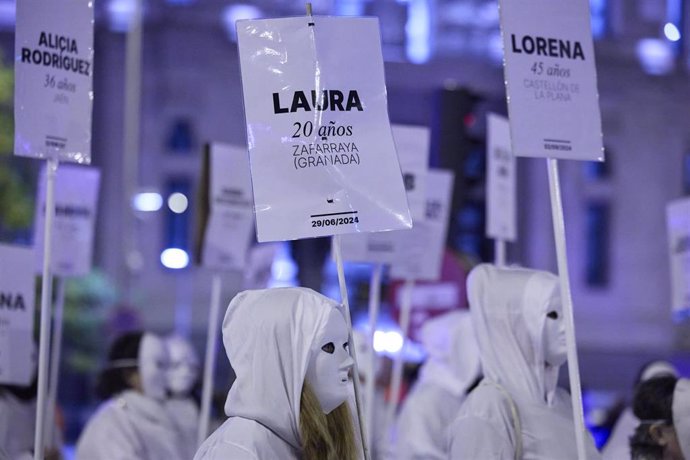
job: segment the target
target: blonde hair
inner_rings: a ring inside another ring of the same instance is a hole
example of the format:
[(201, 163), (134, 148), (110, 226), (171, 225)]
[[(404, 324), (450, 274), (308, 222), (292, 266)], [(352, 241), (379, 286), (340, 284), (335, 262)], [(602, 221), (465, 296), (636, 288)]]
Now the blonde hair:
[(317, 398), (310, 386), (305, 382), (301, 394), (300, 417), (299, 425), (302, 447), (302, 460), (357, 460), (357, 447), (351, 415), (347, 401), (328, 414), (324, 414)]

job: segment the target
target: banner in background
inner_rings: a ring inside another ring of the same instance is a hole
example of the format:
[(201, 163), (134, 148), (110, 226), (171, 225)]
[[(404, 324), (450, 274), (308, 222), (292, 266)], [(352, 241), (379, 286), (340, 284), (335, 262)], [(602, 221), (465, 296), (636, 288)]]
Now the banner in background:
[[(99, 169), (73, 165), (61, 165), (57, 171), (55, 181), (55, 218), (53, 222), (52, 268), (54, 275), (66, 277), (87, 275), (91, 270), (100, 177)], [(45, 211), (45, 178), (46, 170), (45, 165), (41, 170), (34, 226), (35, 230), (34, 243), (37, 258), (36, 271), (42, 273)]]
[(33, 328), (35, 305), (35, 273), (34, 268), (35, 258), (33, 249), (29, 248), (0, 244), (0, 302), (0, 383), (27, 386), (35, 376), (37, 356), (32, 356), (34, 352)]
[(602, 127), (599, 107), (594, 50), (591, 32), (589, 2), (566, 0), (500, 0), (500, 16), (503, 39), (506, 86), (514, 156), (603, 161)]
[(254, 196), (258, 241), (286, 240), (348, 233), (383, 231), (411, 228), (412, 224), (400, 168), (389, 123), (378, 20), (373, 18), (304, 17), (238, 21), (237, 26), (245, 111)]
[(672, 308), (675, 316), (690, 316), (690, 198), (684, 198), (670, 202), (667, 206), (667, 227), (671, 270)]
[(205, 205), (198, 207), (208, 211), (206, 216), (199, 216), (199, 221), (205, 223), (200, 251), (202, 265), (217, 270), (243, 270), (247, 261), (247, 252), (253, 240), (254, 217), (248, 154), (245, 148), (226, 144), (212, 143), (205, 153), (207, 157), (202, 175), (208, 181), (202, 181), (200, 194), (205, 195)]
[(427, 127), (404, 125), (392, 125), (392, 132), (402, 172), (409, 207), (413, 220), (424, 219), (425, 211), (425, 201), (426, 173), (428, 169), (430, 142), (430, 131)]
[(392, 265), (390, 274), (392, 278), (435, 281), (439, 279), (441, 272), (442, 260), (445, 247), (449, 220), (454, 178), (454, 173), (444, 170), (429, 170), (427, 174), (425, 220), (415, 222), (415, 227), (411, 230), (395, 232), (395, 237), (399, 239), (396, 245), (402, 249), (399, 256)]
[(91, 131), (93, 94), (92, 83), (94, 50), (93, 45), (93, 1), (59, 0), (44, 1), (38, 0), (23, 0), (16, 3), (15, 63), (15, 155), (42, 158), (55, 158), (59, 160), (88, 164), (91, 160)]
[(489, 237), (506, 241), (515, 241), (517, 234), (516, 197), (516, 161), (511, 150), (510, 126), (507, 118), (496, 114), (490, 113), (487, 120), (487, 225), (486, 232)]

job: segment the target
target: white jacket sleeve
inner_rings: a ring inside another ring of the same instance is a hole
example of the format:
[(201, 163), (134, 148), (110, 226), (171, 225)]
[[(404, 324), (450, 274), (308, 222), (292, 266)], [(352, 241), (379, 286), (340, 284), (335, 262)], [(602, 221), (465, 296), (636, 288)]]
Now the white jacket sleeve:
[(454, 422), (449, 433), (449, 451), (451, 460), (481, 459), (486, 460), (515, 460), (515, 448), (509, 438), (497, 427), (487, 421), (477, 417), (461, 417)]
[(226, 442), (219, 442), (208, 446), (202, 446), (194, 457), (194, 460), (227, 460), (231, 459), (235, 460), (261, 460), (252, 452), (238, 445)]
[(97, 414), (86, 427), (78, 442), (76, 452), (76, 460), (129, 460), (147, 457), (134, 433), (114, 412)]

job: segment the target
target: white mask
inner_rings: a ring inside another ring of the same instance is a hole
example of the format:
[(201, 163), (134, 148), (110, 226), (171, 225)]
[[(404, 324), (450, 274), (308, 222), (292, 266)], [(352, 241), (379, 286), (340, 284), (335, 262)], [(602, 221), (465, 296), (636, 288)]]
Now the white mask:
[(313, 353), (307, 371), (306, 380), (313, 390), (319, 402), (324, 413), (329, 414), (348, 399), (350, 386), (349, 371), (353, 365), (353, 361), (349, 354), (348, 345), (348, 335), (346, 323), (339, 311), (333, 309), (330, 313), (319, 341), (315, 343)]
[(673, 397), (672, 411), (673, 417), (673, 422), (677, 438), (681, 448), (683, 455), (686, 459), (690, 459), (690, 380), (686, 379), (679, 379), (676, 384)]
[(199, 360), (195, 350), (188, 341), (180, 337), (171, 337), (166, 342), (170, 358), (170, 364), (168, 372), (168, 388), (174, 396), (187, 396), (190, 392), (197, 381), (199, 376)]
[(162, 401), (166, 398), (167, 378), (166, 373), (168, 368), (169, 358), (164, 341), (160, 338), (152, 334), (146, 333), (142, 338), (139, 349), (138, 364), (143, 393), (150, 398)]
[(565, 330), (565, 321), (562, 309), (562, 303), (560, 293), (556, 292), (551, 298), (546, 313), (543, 335), (544, 353), (545, 362), (551, 366), (556, 367), (563, 365), (567, 359), (567, 346)]

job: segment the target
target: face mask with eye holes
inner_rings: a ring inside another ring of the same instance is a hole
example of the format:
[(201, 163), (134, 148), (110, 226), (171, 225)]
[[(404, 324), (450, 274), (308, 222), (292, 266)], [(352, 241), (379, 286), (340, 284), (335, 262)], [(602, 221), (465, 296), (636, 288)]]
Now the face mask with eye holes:
[(561, 298), (559, 294), (555, 294), (550, 300), (545, 319), (543, 340), (544, 352), (544, 358), (547, 364), (551, 366), (556, 367), (563, 365), (567, 359), (567, 346), (565, 330), (565, 323), (563, 315)]
[(324, 413), (328, 414), (347, 400), (349, 393), (350, 380), (349, 372), (353, 365), (353, 361), (349, 354), (348, 345), (348, 335), (347, 328), (343, 316), (334, 308), (330, 313), (322, 335), (313, 352), (307, 371), (306, 380), (314, 391)]
[(677, 381), (676, 386), (674, 391), (672, 408), (673, 420), (677, 438), (683, 455), (686, 459), (690, 459), (690, 380), (682, 378)]
[(138, 359), (139, 363), (139, 371), (141, 379), (142, 390), (145, 395), (153, 399), (161, 401), (165, 399), (166, 395), (167, 381), (167, 374), (169, 359), (167, 351), (163, 340), (155, 335), (147, 333), (142, 338), (140, 346)]

